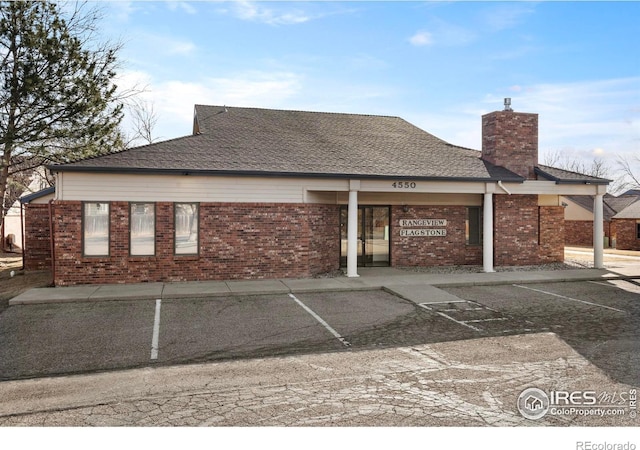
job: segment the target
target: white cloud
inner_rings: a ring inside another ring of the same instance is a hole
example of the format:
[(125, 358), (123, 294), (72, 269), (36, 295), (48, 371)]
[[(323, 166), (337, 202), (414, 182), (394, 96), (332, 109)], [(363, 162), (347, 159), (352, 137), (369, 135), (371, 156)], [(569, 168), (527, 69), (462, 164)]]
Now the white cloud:
[(508, 3), (502, 3), (492, 7), (485, 13), (483, 18), (485, 23), (491, 31), (500, 31), (505, 29), (514, 28), (524, 21), (526, 17), (534, 13), (535, 11), (535, 5), (527, 2), (512, 2)]
[(476, 34), (472, 31), (458, 25), (439, 19), (432, 19), (428, 27), (430, 31), (420, 30), (413, 35), (409, 40), (412, 45), (419, 46), (444, 46), (448, 47), (453, 46), (462, 46), (468, 44), (476, 39)]
[(135, 5), (135, 2), (129, 1), (118, 1), (116, 2), (109, 2), (109, 6), (110, 10), (108, 14), (109, 18), (114, 18), (118, 21), (127, 22), (134, 13), (139, 10), (139, 6)]
[(188, 14), (195, 14), (197, 13), (197, 9), (191, 3), (182, 1), (168, 1), (167, 4), (168, 8), (173, 11), (181, 10), (187, 13)]
[(299, 9), (289, 9), (285, 11), (277, 11), (267, 7), (259, 2), (246, 1), (242, 0), (234, 2), (230, 12), (240, 19), (250, 21), (265, 23), (271, 25), (287, 25), (304, 23), (311, 20), (311, 16)]
[(120, 77), (119, 86), (126, 88), (136, 85), (147, 86), (147, 91), (141, 95), (142, 99), (153, 104), (158, 116), (157, 133), (161, 139), (171, 138), (190, 134), (193, 117), (193, 108), (195, 104), (202, 104), (259, 107), (274, 108), (283, 107), (289, 99), (296, 95), (301, 89), (302, 81), (299, 75), (289, 72), (265, 72), (255, 71), (237, 74), (232, 76), (204, 78), (192, 81), (169, 80), (165, 81), (155, 81), (151, 75), (141, 71), (130, 71)]
[[(505, 93), (500, 95), (490, 94), (474, 103), (453, 105), (441, 113), (427, 114), (420, 112), (407, 118), (422, 128), (451, 143), (479, 150), (481, 146), (481, 116), (490, 112), (503, 109), (503, 97), (512, 97), (512, 108), (518, 112), (538, 113), (539, 117), (539, 161), (543, 164), (546, 157), (558, 151), (589, 165), (596, 157), (603, 160), (613, 171), (618, 169), (617, 158), (621, 156), (629, 159), (640, 153), (640, 77), (616, 79), (533, 85), (516, 85), (505, 88)], [(640, 165), (636, 169), (640, 174)]]
[(415, 46), (427, 46), (433, 44), (433, 38), (430, 32), (424, 31), (417, 31), (409, 40), (410, 43)]
[(192, 54), (197, 51), (197, 46), (192, 41), (178, 37), (174, 37), (169, 35), (164, 35), (149, 33), (142, 33), (137, 36), (138, 40), (146, 44), (155, 54), (160, 53), (172, 56), (184, 56)]

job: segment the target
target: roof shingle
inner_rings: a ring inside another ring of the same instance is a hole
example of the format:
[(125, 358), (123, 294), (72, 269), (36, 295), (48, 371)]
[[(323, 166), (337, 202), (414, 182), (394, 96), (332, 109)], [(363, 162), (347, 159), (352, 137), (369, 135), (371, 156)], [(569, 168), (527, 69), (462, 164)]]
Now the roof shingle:
[(195, 105), (194, 135), (129, 149), (121, 152), (51, 167), (55, 171), (80, 171), (261, 175), (342, 177), (396, 177), (420, 179), (474, 181), (501, 181), (523, 182), (522, 177), (502, 167), (493, 165), (481, 159), (479, 151), (452, 145), (397, 117), (354, 114), (330, 113)]

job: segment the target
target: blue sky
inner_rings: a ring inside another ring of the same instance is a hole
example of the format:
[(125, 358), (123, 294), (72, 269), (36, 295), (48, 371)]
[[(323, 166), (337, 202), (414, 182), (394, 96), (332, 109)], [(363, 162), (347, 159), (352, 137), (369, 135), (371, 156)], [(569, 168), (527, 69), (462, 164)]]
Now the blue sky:
[(502, 108), (503, 97), (511, 97), (514, 110), (540, 114), (540, 161), (556, 151), (586, 161), (600, 156), (614, 168), (616, 155), (640, 155), (640, 2), (383, 2), (207, 1), (189, 2), (119, 1), (103, 3), (107, 14), (101, 34), (124, 41), (120, 86), (137, 84), (148, 87), (143, 99), (153, 104), (159, 119), (154, 135), (164, 139), (190, 134), (195, 103), (399, 116), (451, 143), (479, 149), (481, 115)]

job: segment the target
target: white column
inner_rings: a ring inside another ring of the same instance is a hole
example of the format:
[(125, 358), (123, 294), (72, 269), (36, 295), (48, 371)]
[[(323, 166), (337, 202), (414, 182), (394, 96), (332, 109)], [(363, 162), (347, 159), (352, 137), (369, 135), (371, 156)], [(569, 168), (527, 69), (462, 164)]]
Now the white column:
[(352, 180), (350, 183), (349, 199), (348, 206), (347, 253), (347, 277), (358, 277), (357, 268), (358, 246), (358, 191), (360, 183)]
[(604, 234), (603, 225), (603, 194), (596, 194), (594, 201), (593, 243), (594, 253), (594, 267), (598, 269), (604, 268), (603, 259), (603, 248), (604, 244), (603, 239)]
[(487, 185), (487, 191), (484, 195), (483, 222), (483, 272), (494, 272), (493, 259), (493, 241), (494, 237), (493, 222), (493, 191), (496, 187), (493, 185)]

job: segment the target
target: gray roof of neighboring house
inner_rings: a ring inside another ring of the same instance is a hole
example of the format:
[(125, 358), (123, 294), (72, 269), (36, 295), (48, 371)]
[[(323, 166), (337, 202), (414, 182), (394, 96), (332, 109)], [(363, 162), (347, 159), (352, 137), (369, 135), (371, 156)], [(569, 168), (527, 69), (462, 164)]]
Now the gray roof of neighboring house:
[[(605, 194), (603, 200), (603, 212), (604, 220), (608, 221), (621, 211), (633, 203), (640, 199), (638, 196), (629, 196), (623, 195), (616, 197), (610, 194)], [(578, 195), (574, 195), (572, 196), (564, 196), (568, 199), (577, 204), (589, 212), (593, 212), (594, 200), (594, 196)]]
[(640, 219), (640, 197), (636, 197), (636, 201), (632, 203), (613, 216), (613, 218), (618, 219)]
[(25, 195), (19, 198), (20, 203), (24, 204), (45, 196), (48, 195), (55, 193), (55, 186), (51, 186), (51, 187), (46, 188), (28, 195)]
[[(194, 135), (129, 149), (121, 152), (50, 167), (54, 171), (157, 173), (257, 175), (338, 177), (394, 177), (439, 180), (488, 181), (496, 180), (522, 182), (523, 178), (508, 170), (482, 160), (480, 152), (450, 144), (420, 129), (398, 117), (215, 106), (195, 105)], [(546, 167), (542, 172), (563, 183), (562, 174), (569, 173)], [(583, 176), (582, 181), (607, 181)], [(568, 182), (580, 182), (571, 175)]]

